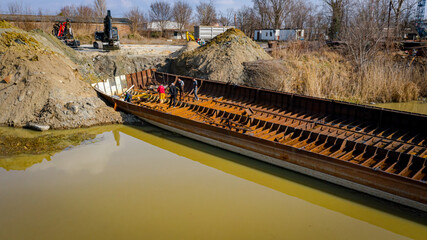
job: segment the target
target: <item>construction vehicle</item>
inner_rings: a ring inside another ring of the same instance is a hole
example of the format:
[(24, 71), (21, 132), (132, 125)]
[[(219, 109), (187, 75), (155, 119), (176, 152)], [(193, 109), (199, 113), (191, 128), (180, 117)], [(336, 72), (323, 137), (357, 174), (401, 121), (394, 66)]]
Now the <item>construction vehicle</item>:
[(419, 0), (418, 3), (418, 5), (416, 17), (416, 29), (420, 38), (423, 39), (423, 38), (427, 38), (427, 20), (424, 20), (424, 17), (426, 5), (426, 0)]
[(198, 39), (195, 38), (193, 33), (191, 33), (187, 31), (186, 34), (186, 40), (189, 41), (194, 41), (200, 45), (204, 45), (207, 43), (204, 40)]
[(93, 43), (93, 47), (98, 49), (111, 50), (119, 50), (120, 48), (120, 44), (118, 31), (117, 27), (113, 27), (112, 24), (111, 10), (107, 10), (107, 15), (104, 19), (104, 29), (103, 31), (95, 32), (95, 42)]
[(53, 27), (52, 34), (67, 45), (73, 48), (79, 47), (81, 42), (75, 39), (74, 38), (71, 26), (69, 19), (66, 19), (66, 21), (62, 23), (60, 22), (55, 23)]
[(192, 34), (187, 31), (186, 34), (186, 40), (189, 41), (196, 41), (193, 34)]

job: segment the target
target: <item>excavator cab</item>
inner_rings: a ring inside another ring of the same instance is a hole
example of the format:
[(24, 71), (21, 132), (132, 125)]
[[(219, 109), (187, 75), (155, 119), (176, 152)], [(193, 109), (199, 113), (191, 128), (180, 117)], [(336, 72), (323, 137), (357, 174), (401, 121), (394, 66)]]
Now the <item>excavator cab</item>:
[(94, 48), (108, 50), (119, 50), (120, 48), (120, 44), (118, 31), (117, 27), (113, 27), (112, 24), (111, 10), (107, 10), (107, 15), (104, 19), (104, 29), (102, 32), (100, 31), (95, 32), (95, 41), (93, 44)]

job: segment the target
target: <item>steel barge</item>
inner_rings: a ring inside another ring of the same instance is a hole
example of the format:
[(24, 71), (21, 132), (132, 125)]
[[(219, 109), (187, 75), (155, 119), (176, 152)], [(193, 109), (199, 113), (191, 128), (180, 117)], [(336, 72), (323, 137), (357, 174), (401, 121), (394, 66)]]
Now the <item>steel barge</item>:
[[(98, 94), (117, 108), (137, 116), (154, 125), (206, 143), (314, 177), (421, 210), (427, 212), (427, 116), (337, 101), (235, 85), (216, 81), (197, 79), (199, 86), (199, 101), (194, 101), (191, 92), (193, 78), (158, 72), (154, 69), (120, 76), (97, 83), (94, 87)], [(167, 85), (176, 81), (179, 76), (185, 83), (185, 95), (175, 108), (168, 108), (168, 103), (160, 104), (154, 90), (156, 85), (161, 84)], [(132, 85), (134, 97), (131, 103), (124, 101), (117, 97)]]

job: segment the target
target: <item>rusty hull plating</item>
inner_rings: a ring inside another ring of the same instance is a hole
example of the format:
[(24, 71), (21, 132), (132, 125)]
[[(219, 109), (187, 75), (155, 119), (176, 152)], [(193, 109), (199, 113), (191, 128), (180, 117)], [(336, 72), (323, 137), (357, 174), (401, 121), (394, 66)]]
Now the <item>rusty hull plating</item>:
[[(207, 143), (246, 155), (283, 167), (383, 198), (422, 210), (427, 212), (427, 116), (360, 105), (293, 94), (234, 85), (214, 81), (198, 79), (199, 89), (198, 93), (200, 100), (194, 102), (192, 92), (192, 78), (158, 72), (154, 69), (126, 75), (127, 87), (134, 85), (134, 94), (141, 96), (129, 103), (110, 96), (104, 92), (95, 88), (101, 96), (120, 109), (138, 116), (155, 125)], [(184, 96), (175, 108), (168, 108), (169, 102), (160, 104), (157, 95), (151, 86), (161, 84), (167, 85), (176, 81), (179, 76), (185, 83)]]

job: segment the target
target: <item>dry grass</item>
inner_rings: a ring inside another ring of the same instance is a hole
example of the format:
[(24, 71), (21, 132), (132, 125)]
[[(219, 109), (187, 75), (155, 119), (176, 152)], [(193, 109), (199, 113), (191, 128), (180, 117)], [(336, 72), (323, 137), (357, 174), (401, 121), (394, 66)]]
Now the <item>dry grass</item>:
[(8, 22), (4, 20), (0, 20), (0, 28), (13, 28), (13, 25)]
[[(339, 53), (330, 50), (326, 48), (310, 49), (303, 45), (296, 43), (293, 47), (280, 50), (276, 56), (282, 60), (283, 67), (274, 67), (280, 70), (274, 79), (275, 83), (270, 83), (267, 88), (324, 98), (335, 99), (360, 103), (375, 102), (398, 102), (416, 100), (420, 96), (425, 96), (427, 87), (425, 66), (415, 66), (409, 67), (405, 64), (395, 62), (390, 56), (383, 54), (378, 54), (371, 64), (357, 70), (352, 63)], [(272, 77), (262, 76), (264, 72), (272, 71), (266, 67), (257, 77), (258, 81), (271, 81)], [(257, 67), (259, 72), (262, 67)], [(256, 85), (252, 83), (249, 80), (249, 84)]]
[(76, 33), (75, 38), (79, 40), (81, 44), (93, 44), (94, 40), (95, 42), (94, 35), (95, 34), (79, 34), (77, 35)]
[(35, 51), (39, 50), (39, 42), (29, 35), (30, 34), (24, 33), (15, 32), (9, 31), (11, 32), (5, 32), (0, 35), (0, 53), (4, 53), (5, 52), (11, 48), (15, 51)]

